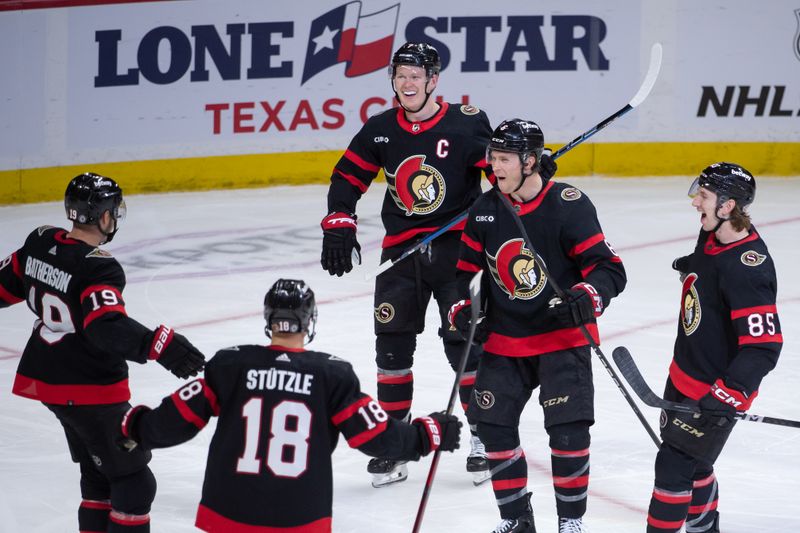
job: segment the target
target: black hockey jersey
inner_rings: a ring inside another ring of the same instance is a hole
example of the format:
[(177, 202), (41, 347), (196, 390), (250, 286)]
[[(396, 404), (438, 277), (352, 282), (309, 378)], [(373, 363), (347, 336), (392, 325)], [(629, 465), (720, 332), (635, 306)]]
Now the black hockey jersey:
[(723, 246), (716, 240), (713, 233), (701, 231), (695, 251), (688, 258), (688, 271), (682, 283), (681, 302), (673, 360), (669, 372), (670, 378), (678, 389), (689, 398), (698, 399), (707, 393), (711, 385), (719, 378), (745, 388), (744, 392), (753, 399), (762, 379), (776, 364), (782, 345), (782, 333), (776, 305), (777, 285), (775, 267), (766, 245), (753, 227), (747, 238)]
[(129, 397), (127, 360), (145, 363), (154, 332), (127, 317), (122, 292), (125, 286), (125, 277), (121, 266), (108, 252), (69, 237), (65, 229), (43, 226), (32, 232), (22, 247), (0, 263), (0, 309), (24, 300), (37, 317), (32, 333), (22, 355), (13, 386), (13, 394), (49, 403), (67, 405), (107, 404), (127, 401)]
[[(483, 194), (470, 209), (462, 239), (459, 261), (457, 265), (462, 295), (466, 299), (469, 279), (480, 270), (484, 270), (484, 287), (488, 287), (487, 317), (490, 334), (483, 350), (494, 354), (512, 357), (532, 356), (589, 344), (579, 328), (563, 328), (547, 312), (550, 300), (557, 295), (533, 258), (533, 251), (528, 249), (508, 209), (504, 207), (496, 189)], [(581, 281), (593, 285), (603, 299), (604, 307), (625, 288), (626, 274), (621, 260), (608, 243), (599, 224), (594, 206), (588, 197), (578, 189), (567, 184), (546, 181), (542, 191), (533, 199), (522, 204), (512, 201), (535, 247), (557, 284), (565, 291)], [(599, 344), (597, 325), (593, 322), (585, 326)]]
[(392, 420), (373, 399), (361, 392), (359, 382), (350, 364), (325, 353), (273, 346), (243, 345), (219, 351), (205, 366), (205, 378), (192, 381), (167, 398), (154, 410), (144, 412), (137, 422), (138, 440), (146, 449), (170, 446), (189, 440), (205, 426), (212, 416), (219, 417), (209, 450), (204, 483), (196, 521), (197, 527), (205, 531), (230, 533), (274, 530), (302, 533), (328, 533), (331, 529), (332, 493), (333, 488), (331, 456), (341, 432), (349, 445), (370, 455), (396, 459), (418, 459), (421, 448), (418, 428)]
[[(435, 231), (466, 210), (481, 193), (480, 179), (482, 171), (490, 170), (484, 158), (491, 131), (487, 115), (474, 106), (442, 103), (438, 112), (427, 121), (409, 123), (402, 108), (393, 108), (370, 118), (356, 135), (334, 169), (328, 194), (328, 212), (355, 213), (357, 202), (382, 168), (386, 177), (388, 186), (382, 209), (382, 219), (386, 234), (383, 243), (384, 248), (395, 246), (424, 233)], [(464, 224), (458, 224), (453, 230), (461, 230)]]

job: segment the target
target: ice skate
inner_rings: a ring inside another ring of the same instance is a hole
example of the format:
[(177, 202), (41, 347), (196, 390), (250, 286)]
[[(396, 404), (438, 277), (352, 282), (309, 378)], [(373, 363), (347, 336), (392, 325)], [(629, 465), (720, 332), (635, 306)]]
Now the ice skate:
[(477, 486), (491, 478), (491, 473), (484, 445), (477, 435), (471, 435), (471, 449), (466, 462), (466, 468), (467, 472), (471, 473), (473, 477), (473, 484)]
[(372, 486), (378, 488), (391, 484), (401, 482), (407, 479), (408, 473), (405, 461), (395, 461), (388, 459), (378, 458), (374, 458), (369, 461), (367, 471), (373, 475)]
[(588, 533), (589, 531), (588, 527), (582, 522), (582, 518), (563, 518), (559, 517), (559, 533)]

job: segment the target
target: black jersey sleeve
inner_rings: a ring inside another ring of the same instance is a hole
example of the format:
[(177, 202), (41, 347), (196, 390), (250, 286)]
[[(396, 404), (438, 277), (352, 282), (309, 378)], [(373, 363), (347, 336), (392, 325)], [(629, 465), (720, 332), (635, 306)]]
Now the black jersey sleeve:
[(154, 332), (135, 320), (127, 316), (124, 300), (122, 294), (125, 284), (124, 272), (118, 262), (111, 258), (99, 257), (89, 264), (89, 273), (80, 294), (80, 301), (83, 313), (83, 330), (87, 341), (104, 353), (111, 353), (133, 362), (146, 363)]
[(420, 432), (416, 427), (391, 418), (374, 399), (361, 391), (359, 381), (349, 364), (343, 361), (333, 361), (333, 365), (330, 402), (331, 408), (331, 422), (342, 433), (350, 447), (355, 448), (370, 456), (398, 460), (416, 460), (420, 457), (422, 449)]
[(355, 213), (356, 205), (358, 201), (367, 190), (381, 168), (381, 163), (377, 152), (373, 149), (374, 143), (368, 142), (370, 137), (374, 137), (373, 131), (377, 131), (375, 127), (376, 118), (372, 116), (351, 141), (348, 147), (335, 166), (331, 178), (331, 182), (328, 193), (328, 212), (338, 212)]
[(594, 205), (585, 194), (573, 188), (572, 192), (562, 191), (561, 198), (570, 198), (570, 200), (561, 200), (564, 207), (571, 210), (568, 214), (569, 219), (564, 226), (563, 244), (565, 253), (577, 263), (584, 281), (592, 285), (603, 298), (604, 309), (608, 306), (611, 299), (617, 296), (624, 289), (627, 282), (626, 273), (621, 259), (610, 246), (601, 228)]
[(771, 258), (766, 254), (761, 256), (762, 263), (755, 265), (748, 265), (736, 255), (732, 268), (728, 269), (720, 278), (722, 295), (730, 307), (731, 319), (738, 341), (738, 350), (728, 367), (723, 378), (728, 385), (743, 387), (745, 393), (750, 394), (758, 389), (762, 380), (776, 365), (782, 346), (782, 331), (776, 304), (777, 286), (775, 274)]
[[(139, 407), (133, 409), (143, 409), (130, 424), (129, 428), (124, 430), (145, 450), (175, 446), (191, 439), (206, 426), (211, 417), (219, 415), (219, 407), (216, 395), (204, 378), (200, 378), (188, 383), (163, 399), (159, 406), (151, 410)], [(122, 421), (125, 428), (126, 421)]]
[(22, 272), (19, 259), (20, 255), (19, 249), (7, 257), (0, 262), (0, 308), (6, 307), (23, 301), (24, 297), (24, 288), (22, 276)]
[(458, 260), (456, 266), (456, 273), (460, 298), (467, 299), (469, 294), (469, 283), (476, 273), (486, 268), (486, 263), (483, 244), (484, 238), (480, 233), (480, 227), (476, 222), (476, 218), (482, 216), (491, 216), (487, 209), (486, 194), (492, 194), (487, 193), (478, 198), (468, 212), (465, 227), (462, 233)]
[(481, 169), (490, 183), (494, 184), (495, 178), (491, 168), (486, 159), (486, 152), (491, 136), (492, 131), (488, 117), (485, 112), (481, 110), (475, 117), (472, 134), (466, 140), (469, 146), (468, 151), (468, 163)]

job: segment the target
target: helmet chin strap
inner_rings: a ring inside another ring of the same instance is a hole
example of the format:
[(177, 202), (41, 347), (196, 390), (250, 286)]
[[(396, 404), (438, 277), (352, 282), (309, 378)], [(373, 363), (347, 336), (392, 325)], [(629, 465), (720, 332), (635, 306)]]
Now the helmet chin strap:
[(105, 236), (105, 240), (104, 240), (99, 244), (106, 244), (112, 241), (119, 228), (117, 222), (117, 220), (112, 217), (112, 220), (114, 224), (114, 229), (109, 232), (104, 231), (100, 224), (102, 224), (98, 220), (97, 226), (101, 233)]
[(717, 214), (719, 210), (719, 207), (715, 212), (715, 216), (718, 220), (717, 224), (715, 226), (712, 231), (712, 233), (716, 233), (719, 230), (723, 223), (729, 220), (729, 218), (722, 218)]
[[(522, 156), (520, 154), (520, 159), (522, 164), (521, 173), (521, 177), (519, 185), (514, 189), (511, 194), (516, 193), (523, 185), (526, 179), (534, 174), (532, 170), (526, 174), (524, 168), (525, 170), (525, 164), (522, 160)], [(532, 165), (531, 169), (534, 167)]]
[(714, 228), (713, 227), (712, 233), (716, 233), (720, 228), (724, 222), (729, 221), (730, 217), (726, 218), (723, 218), (718, 214), (720, 209), (722, 209), (723, 205), (729, 199), (725, 199), (725, 200), (719, 203), (716, 208), (714, 214), (718, 221)]

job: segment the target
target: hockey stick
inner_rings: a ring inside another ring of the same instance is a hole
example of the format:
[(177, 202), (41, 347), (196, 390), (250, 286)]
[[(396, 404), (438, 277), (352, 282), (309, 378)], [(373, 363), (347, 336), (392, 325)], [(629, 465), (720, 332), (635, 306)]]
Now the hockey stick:
[[(662, 58), (662, 47), (660, 43), (655, 43), (651, 48), (650, 61), (647, 73), (635, 96), (623, 107), (574, 139), (553, 153), (551, 158), (555, 160), (585, 141), (617, 119), (638, 106), (645, 100), (651, 91), (659, 75)], [(376, 277), (407, 257), (423, 249), (432, 241), (459, 223), (466, 219), (468, 211), (463, 211), (449, 222), (414, 245), (405, 250), (401, 255), (396, 258), (385, 261), (374, 271), (365, 275), (366, 280)]]
[[(695, 406), (669, 401), (655, 394), (643, 378), (628, 349), (624, 347), (618, 347), (612, 351), (612, 357), (623, 376), (637, 395), (646, 405), (662, 409), (688, 413), (700, 413), (700, 409)], [(748, 414), (744, 412), (737, 412), (735, 416), (740, 420), (800, 428), (800, 421)]]
[[(466, 344), (458, 366), (446, 410), (446, 414), (452, 414), (458, 393), (461, 380), (463, 376), (475, 334), (480, 312), (481, 282), (483, 271), (481, 270), (473, 276), (469, 284), (469, 292), (471, 301), (470, 312), (470, 326)], [(441, 449), (437, 448), (434, 452), (430, 468), (423, 491), (413, 528), (413, 533), (418, 533), (430, 493), (440, 457)]]
[[(629, 405), (653, 441), (656, 446), (660, 448), (661, 442), (659, 438), (646, 420), (643, 415), (596, 342), (592, 337), (585, 324), (580, 324), (579, 328), (585, 339), (596, 354)], [(524, 226), (520, 217), (507, 197), (495, 188), (497, 194), (504, 206), (512, 215), (514, 221), (523, 238), (525, 244), (532, 255), (535, 262), (556, 294), (563, 301), (567, 301), (563, 290), (558, 284), (537, 252)]]

